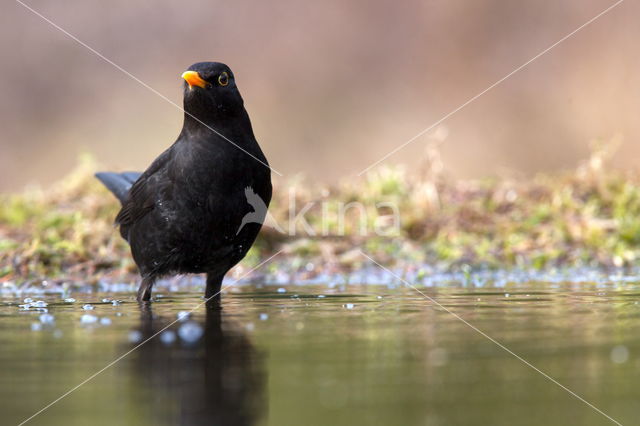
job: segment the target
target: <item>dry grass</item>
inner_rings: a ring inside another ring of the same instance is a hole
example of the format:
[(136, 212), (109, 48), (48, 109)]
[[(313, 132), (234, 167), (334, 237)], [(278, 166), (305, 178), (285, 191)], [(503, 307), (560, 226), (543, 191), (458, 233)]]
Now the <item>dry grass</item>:
[[(331, 188), (318, 188), (297, 179), (275, 187), (275, 196), (270, 210), (276, 221), (288, 231), (291, 198), (288, 189), (295, 186), (296, 211), (308, 203), (313, 204), (305, 216), (317, 235), (308, 235), (300, 226), (294, 236), (266, 228), (244, 264), (253, 264), (282, 247), (286, 255), (282, 259), (287, 268), (302, 270), (309, 261), (337, 272), (358, 266), (362, 259), (355, 252), (360, 247), (387, 264), (402, 259), (449, 269), (466, 265), (495, 268), (599, 267), (632, 265), (640, 255), (640, 178), (638, 174), (607, 170), (604, 166), (611, 151), (610, 146), (603, 145), (594, 150), (590, 158), (576, 170), (562, 174), (538, 176), (527, 180), (450, 181), (441, 174), (437, 154), (432, 155), (419, 173), (413, 175), (400, 168), (381, 168), (359, 180), (348, 181)], [(73, 173), (46, 191), (35, 189), (18, 194), (0, 195), (0, 280), (22, 282), (47, 278), (85, 281), (107, 276), (117, 279), (131, 278), (136, 271), (127, 246), (111, 225), (119, 204), (92, 176), (96, 168), (90, 158), (85, 157)], [(399, 231), (392, 236), (360, 235), (361, 212), (352, 210), (341, 225), (338, 212), (349, 202), (360, 202), (367, 213), (365, 228), (371, 230), (390, 218), (391, 209), (376, 207), (376, 203), (385, 202), (397, 206), (401, 219)]]

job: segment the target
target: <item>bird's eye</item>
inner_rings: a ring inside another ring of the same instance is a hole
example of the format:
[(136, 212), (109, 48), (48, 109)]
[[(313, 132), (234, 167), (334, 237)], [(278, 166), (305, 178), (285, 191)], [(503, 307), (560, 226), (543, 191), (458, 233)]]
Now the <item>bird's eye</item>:
[(229, 81), (229, 77), (227, 72), (223, 72), (219, 75), (218, 79), (218, 83), (222, 86), (227, 86)]

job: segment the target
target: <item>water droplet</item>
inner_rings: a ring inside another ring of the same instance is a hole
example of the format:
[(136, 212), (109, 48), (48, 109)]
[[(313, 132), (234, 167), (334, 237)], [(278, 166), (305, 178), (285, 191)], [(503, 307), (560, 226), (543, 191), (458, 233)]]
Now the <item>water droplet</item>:
[(142, 339), (142, 333), (138, 330), (133, 330), (129, 332), (128, 337), (129, 342), (133, 343), (137, 343), (141, 341)]
[(178, 311), (177, 317), (180, 321), (184, 321), (190, 318), (192, 314), (191, 312), (187, 311), (180, 311), (179, 313)]
[(45, 313), (39, 316), (39, 318), (40, 322), (43, 324), (51, 324), (55, 322), (55, 320), (54, 316), (48, 313)]
[(197, 322), (190, 321), (181, 325), (177, 332), (179, 336), (184, 342), (189, 343), (195, 343), (200, 339), (203, 334), (203, 329)]
[(80, 321), (83, 324), (92, 324), (97, 322), (98, 321), (98, 317), (90, 314), (85, 314), (81, 316)]
[(617, 345), (611, 350), (610, 357), (612, 361), (617, 364), (621, 364), (627, 362), (629, 358), (629, 351), (627, 347), (623, 345)]
[(161, 333), (159, 337), (160, 337), (161, 342), (167, 345), (172, 344), (176, 339), (176, 335), (174, 331), (170, 330), (165, 330), (165, 331)]
[(437, 367), (443, 366), (443, 365), (447, 364), (448, 360), (448, 355), (446, 350), (442, 348), (434, 348), (428, 352), (428, 359), (431, 364)]

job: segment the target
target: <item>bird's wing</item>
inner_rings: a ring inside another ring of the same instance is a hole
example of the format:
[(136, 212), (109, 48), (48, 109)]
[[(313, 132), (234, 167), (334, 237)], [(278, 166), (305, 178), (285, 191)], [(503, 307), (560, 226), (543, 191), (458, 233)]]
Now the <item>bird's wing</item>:
[(157, 179), (160, 171), (164, 169), (171, 158), (171, 154), (172, 148), (169, 148), (161, 154), (135, 182), (129, 191), (127, 198), (123, 203), (123, 206), (116, 218), (114, 222), (122, 227), (134, 223), (154, 208), (155, 202), (155, 195), (159, 188), (155, 188), (153, 184)]

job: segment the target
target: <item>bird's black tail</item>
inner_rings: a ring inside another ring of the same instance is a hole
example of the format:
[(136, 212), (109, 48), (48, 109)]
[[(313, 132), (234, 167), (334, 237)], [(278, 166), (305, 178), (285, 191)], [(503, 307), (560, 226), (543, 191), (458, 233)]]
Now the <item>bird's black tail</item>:
[(129, 190), (141, 175), (139, 172), (125, 172), (121, 173), (105, 172), (99, 172), (94, 175), (123, 203), (126, 199)]

